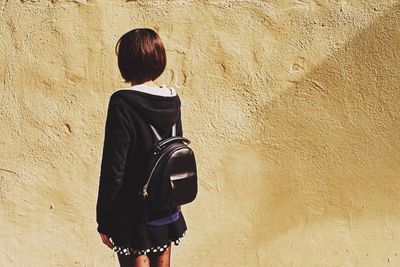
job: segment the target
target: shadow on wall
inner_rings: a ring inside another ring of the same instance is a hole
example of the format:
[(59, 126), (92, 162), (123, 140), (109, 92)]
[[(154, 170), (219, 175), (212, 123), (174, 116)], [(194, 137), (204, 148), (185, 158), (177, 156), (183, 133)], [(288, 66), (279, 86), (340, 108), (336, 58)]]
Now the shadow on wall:
[[(399, 115), (400, 91), (398, 87), (399, 78), (400, 38), (400, 4), (396, 6), (357, 34), (352, 40), (329, 56), (319, 67), (308, 73), (289, 90), (282, 93), (276, 101), (264, 107), (256, 114), (258, 123), (256, 136), (262, 137), (258, 144), (229, 155), (224, 161), (224, 177), (231, 182), (225, 186), (224, 191), (231, 192), (225, 201), (228, 209), (230, 203), (237, 203), (236, 195), (240, 194), (245, 197), (243, 203), (238, 203), (237, 214), (243, 216), (246, 226), (243, 235), (252, 240), (258, 248), (265, 247), (275, 239), (297, 227), (307, 225), (317, 225), (330, 220), (343, 222), (350, 231), (354, 222), (367, 219), (382, 218), (389, 213), (394, 217), (400, 218), (399, 199), (398, 193), (400, 189), (399, 175), (400, 171), (400, 130)], [(259, 170), (249, 170), (251, 177), (243, 171), (241, 175), (236, 175), (240, 168), (230, 168), (238, 165), (246, 167), (251, 166), (259, 166)], [(260, 159), (254, 164), (252, 157)], [(245, 186), (237, 187), (245, 182)]]

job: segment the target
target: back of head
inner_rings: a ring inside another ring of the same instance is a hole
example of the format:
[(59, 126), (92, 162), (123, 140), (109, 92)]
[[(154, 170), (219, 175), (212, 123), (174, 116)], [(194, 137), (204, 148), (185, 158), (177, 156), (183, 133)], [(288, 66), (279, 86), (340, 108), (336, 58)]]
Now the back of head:
[(118, 57), (118, 64), (121, 74), (125, 81), (137, 84), (143, 83), (147, 81), (153, 81), (162, 74), (165, 69), (167, 61), (165, 49), (160, 37), (154, 30), (147, 28), (136, 28), (124, 34), (117, 42), (115, 49), (115, 51)]

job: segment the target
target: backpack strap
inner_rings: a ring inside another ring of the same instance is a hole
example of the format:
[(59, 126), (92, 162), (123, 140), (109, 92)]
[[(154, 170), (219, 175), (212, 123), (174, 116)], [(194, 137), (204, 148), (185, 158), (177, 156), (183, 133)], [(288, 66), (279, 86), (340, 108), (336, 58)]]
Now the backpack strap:
[(172, 137), (175, 137), (176, 135), (176, 123), (175, 123), (172, 128)]
[[(158, 141), (162, 140), (162, 138), (159, 134), (157, 130), (156, 131), (155, 127), (150, 124), (149, 124)], [(176, 135), (176, 123), (175, 123), (172, 128), (172, 137), (175, 137)]]
[(149, 124), (158, 141), (162, 140), (162, 139), (158, 132), (154, 127), (155, 126), (153, 126), (150, 124)]

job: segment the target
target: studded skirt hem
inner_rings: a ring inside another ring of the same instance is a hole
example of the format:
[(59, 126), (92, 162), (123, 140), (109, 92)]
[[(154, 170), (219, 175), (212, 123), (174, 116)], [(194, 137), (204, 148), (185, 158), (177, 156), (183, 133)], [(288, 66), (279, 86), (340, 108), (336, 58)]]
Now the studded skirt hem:
[(124, 255), (146, 255), (151, 252), (153, 253), (162, 252), (166, 250), (167, 249), (171, 242), (175, 245), (179, 245), (180, 241), (181, 238), (185, 236), (186, 232), (184, 232), (182, 236), (174, 240), (169, 240), (168, 244), (163, 244), (149, 248), (145, 249), (141, 249), (126, 247), (116, 245), (112, 239), (111, 237), (110, 240), (111, 244), (112, 242), (114, 252)]

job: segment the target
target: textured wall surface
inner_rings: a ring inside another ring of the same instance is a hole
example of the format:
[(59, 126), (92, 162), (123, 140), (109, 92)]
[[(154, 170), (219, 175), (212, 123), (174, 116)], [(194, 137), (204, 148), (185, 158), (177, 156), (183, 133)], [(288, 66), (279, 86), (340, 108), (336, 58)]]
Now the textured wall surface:
[(344, 0), (187, 1), (59, 0), (0, 0), (0, 226), (0, 266), (117, 266), (116, 254), (102, 244), (96, 230), (95, 209), (106, 110), (109, 94), (123, 85), (113, 48), (119, 36), (132, 28), (149, 27), (156, 29), (167, 46), (168, 68), (157, 81), (176, 87), (182, 99), (184, 133), (192, 142), (199, 164), (200, 189), (197, 201), (184, 208), (189, 230), (179, 246), (173, 248), (173, 266), (400, 266), (400, 1)]

